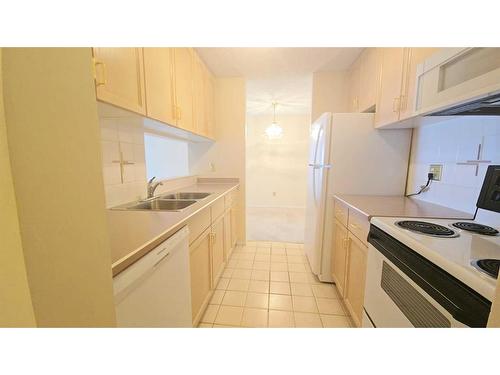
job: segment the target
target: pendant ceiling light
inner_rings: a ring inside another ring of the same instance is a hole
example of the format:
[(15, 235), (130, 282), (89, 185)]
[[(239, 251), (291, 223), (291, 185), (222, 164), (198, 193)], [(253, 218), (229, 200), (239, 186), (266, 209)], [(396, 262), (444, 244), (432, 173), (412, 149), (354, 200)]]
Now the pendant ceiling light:
[(273, 120), (271, 124), (266, 128), (265, 133), (268, 139), (273, 140), (282, 138), (283, 134), (283, 130), (281, 126), (277, 124), (276, 117), (276, 108), (277, 104), (278, 103), (274, 102), (272, 103), (273, 109)]

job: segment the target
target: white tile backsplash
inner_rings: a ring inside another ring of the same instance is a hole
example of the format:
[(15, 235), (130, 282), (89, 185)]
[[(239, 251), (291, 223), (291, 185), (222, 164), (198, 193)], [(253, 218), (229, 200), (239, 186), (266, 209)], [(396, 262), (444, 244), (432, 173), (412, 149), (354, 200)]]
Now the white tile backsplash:
[[(134, 117), (124, 118), (100, 118), (101, 132), (101, 140), (103, 160), (103, 173), (105, 189), (106, 203), (106, 207), (111, 207), (141, 198), (145, 198), (147, 185), (146, 176), (145, 156), (144, 147), (144, 133), (140, 119)], [(123, 183), (122, 181), (119, 163), (113, 162), (120, 160), (120, 150), (124, 160), (134, 163), (123, 167)]]
[[(478, 145), (482, 145), (481, 160), (491, 160), (491, 164), (500, 164), (500, 117), (471, 117), (463, 116), (444, 121), (439, 123), (424, 125), (414, 130), (407, 193), (416, 192), (426, 182), (430, 164), (443, 164), (442, 181), (433, 181), (429, 190), (415, 198), (468, 212), (474, 214), (476, 202), (485, 176), (487, 164), (480, 165), (477, 177), (475, 173), (477, 167), (470, 165), (460, 165), (456, 163), (477, 159)], [(500, 214), (488, 215), (495, 218), (500, 222)]]

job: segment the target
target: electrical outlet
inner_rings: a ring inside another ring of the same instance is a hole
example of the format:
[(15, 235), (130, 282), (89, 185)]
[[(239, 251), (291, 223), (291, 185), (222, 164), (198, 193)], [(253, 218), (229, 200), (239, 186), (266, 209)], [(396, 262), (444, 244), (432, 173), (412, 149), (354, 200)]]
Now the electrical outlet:
[(442, 172), (443, 165), (437, 164), (431, 164), (429, 168), (429, 173), (432, 173), (433, 175), (433, 176), (432, 180), (436, 181), (440, 181), (441, 180)]

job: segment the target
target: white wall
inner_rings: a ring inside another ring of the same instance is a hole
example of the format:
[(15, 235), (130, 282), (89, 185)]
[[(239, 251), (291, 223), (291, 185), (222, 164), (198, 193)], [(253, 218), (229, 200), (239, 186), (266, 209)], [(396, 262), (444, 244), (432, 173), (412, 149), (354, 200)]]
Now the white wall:
[(305, 207), (307, 190), (307, 166), (310, 114), (301, 115), (278, 115), (278, 123), (283, 129), (283, 138), (276, 140), (269, 140), (265, 135), (265, 129), (272, 123), (272, 115), (248, 116), (246, 128), (247, 133), (246, 146), (247, 153), (246, 162), (247, 184), (247, 205), (251, 207)]
[(7, 142), (7, 129), (4, 115), (2, 69), (2, 50), (0, 47), (0, 236), (1, 240), (0, 263), (0, 306), (0, 327), (32, 327), (36, 325), (29, 287), (24, 256), (21, 239), (15, 193), (11, 171), (9, 148)]
[(37, 327), (88, 327), (115, 326), (115, 310), (113, 300), (111, 261), (104, 200), (99, 127), (92, 67), (91, 48), (7, 48), (2, 51), (2, 71), (6, 127), (21, 239)]
[[(103, 117), (101, 114), (99, 119), (101, 128), (101, 143), (103, 158), (103, 172), (106, 202), (106, 207), (111, 207), (141, 198), (145, 197), (147, 184), (146, 175), (144, 133), (141, 118), (131, 113), (130, 117)], [(134, 163), (123, 167), (123, 183), (121, 179), (120, 164), (113, 162), (120, 160), (120, 150), (122, 153), (123, 159)]]
[(240, 188), (238, 206), (238, 240), (243, 242), (246, 238), (246, 233), (245, 174), (245, 129), (246, 97), (245, 78), (217, 78), (215, 86), (215, 101), (216, 143), (209, 142), (191, 143), (189, 149), (190, 173), (201, 177), (232, 178), (238, 178), (240, 182)]
[(327, 112), (341, 113), (345, 112), (349, 112), (349, 88), (347, 71), (337, 71), (335, 72), (314, 72), (313, 77), (312, 108), (312, 121), (316, 120), (322, 113)]
[[(479, 144), (483, 145), (481, 159), (491, 160), (492, 164), (500, 164), (500, 117), (457, 117), (452, 119), (414, 129), (407, 193), (417, 191), (420, 185), (426, 182), (430, 164), (443, 164), (442, 180), (438, 182), (433, 181), (430, 190), (421, 194), (416, 198), (430, 202), (450, 207), (467, 212), (473, 213), (488, 165), (481, 165), (477, 177), (475, 175), (476, 166), (460, 165), (456, 163), (476, 159)], [(500, 225), (500, 214), (485, 215), (492, 225)]]

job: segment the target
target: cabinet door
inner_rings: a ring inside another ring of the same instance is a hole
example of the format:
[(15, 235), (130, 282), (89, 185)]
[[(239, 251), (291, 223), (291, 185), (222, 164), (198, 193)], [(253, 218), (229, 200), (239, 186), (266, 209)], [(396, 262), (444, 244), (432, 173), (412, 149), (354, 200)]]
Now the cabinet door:
[(380, 83), (381, 60), (380, 55), (381, 53), (380, 48), (366, 48), (363, 52), (361, 56), (359, 94), (359, 111), (362, 112), (369, 110), (375, 107), (377, 100), (377, 94)]
[(360, 327), (362, 323), (362, 319), (364, 296), (366, 270), (367, 252), (367, 247), (353, 235), (350, 232), (348, 236), (347, 258), (346, 287), (344, 298), (346, 306), (347, 307), (356, 326)]
[(341, 296), (345, 296), (345, 285), (346, 265), (347, 255), (346, 242), (348, 237), (347, 230), (343, 224), (337, 219), (335, 219), (334, 224), (334, 237), (332, 243), (331, 266), (332, 277), (334, 281)]
[(417, 66), (423, 62), (428, 57), (438, 50), (440, 48), (409, 48), (407, 63), (405, 71), (405, 75), (403, 91), (401, 97), (401, 105), (399, 118), (402, 120), (412, 116), (416, 109), (416, 99), (417, 91), (416, 82)]
[(206, 81), (205, 77), (206, 71), (203, 63), (197, 54), (195, 52), (193, 55), (193, 106), (194, 110), (193, 113), (194, 127), (197, 133), (206, 137), (208, 133), (206, 118), (206, 102), (205, 87)]
[(93, 53), (95, 61), (96, 87), (96, 95), (98, 99), (125, 109), (142, 114), (146, 114), (145, 103), (144, 84), (143, 52), (142, 48), (94, 48)]
[(399, 120), (399, 115), (401, 99), (403, 76), (405, 60), (406, 48), (382, 48), (382, 65), (380, 89), (375, 118), (375, 127), (382, 126)]
[(146, 99), (147, 116), (172, 125), (176, 124), (174, 108), (173, 65), (173, 49), (169, 48), (144, 48), (144, 63), (145, 77)]
[(223, 217), (224, 223), (224, 257), (225, 261), (228, 261), (231, 255), (233, 247), (232, 245), (231, 238), (232, 234), (231, 223), (231, 211), (229, 208), (225, 213)]
[(359, 57), (354, 63), (349, 71), (348, 79), (349, 85), (349, 112), (359, 112), (359, 99), (360, 81), (361, 79), (360, 74), (361, 72), (360, 67), (361, 61)]
[(174, 75), (176, 106), (176, 125), (181, 128), (191, 132), (195, 132), (193, 117), (193, 51), (189, 48), (174, 48)]
[(210, 251), (210, 242), (211, 234), (210, 230), (206, 230), (190, 247), (190, 263), (191, 285), (191, 298), (193, 322), (196, 324), (200, 314), (204, 308), (211, 291), (211, 274)]
[(231, 208), (231, 243), (233, 248), (236, 246), (237, 242), (237, 210), (235, 207), (235, 203)]
[(212, 225), (212, 236), (211, 245), (212, 281), (212, 285), (215, 286), (224, 268), (225, 263), (224, 256), (224, 222), (222, 216), (217, 222)]
[(204, 75), (205, 83), (204, 88), (205, 86), (206, 111), (206, 121), (207, 131), (206, 136), (212, 139), (215, 139), (215, 80), (211, 72), (205, 67), (206, 74)]

